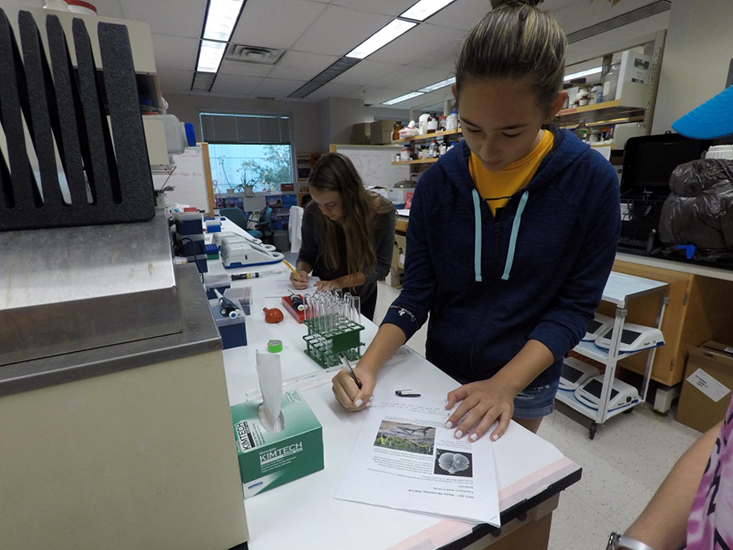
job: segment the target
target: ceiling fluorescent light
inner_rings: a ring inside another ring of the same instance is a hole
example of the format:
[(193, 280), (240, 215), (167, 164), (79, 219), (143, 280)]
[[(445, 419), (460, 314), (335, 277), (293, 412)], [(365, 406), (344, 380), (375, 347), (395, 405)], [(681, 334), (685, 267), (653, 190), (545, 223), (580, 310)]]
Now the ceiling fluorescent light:
[(207, 12), (205, 26), (203, 34), (204, 39), (223, 41), (228, 42), (236, 25), (245, 0), (210, 0)]
[(215, 73), (217, 72), (227, 47), (227, 44), (223, 42), (217, 42), (206, 40), (202, 40), (200, 46), (198, 62), (196, 71), (203, 72)]
[(598, 73), (602, 71), (602, 67), (600, 66), (594, 68), (567, 75), (564, 77), (564, 81), (566, 82), (576, 78), (579, 78), (593, 74)]
[(383, 105), (392, 105), (423, 95), (423, 92), (412, 92), (402, 96), (383, 102)]
[(363, 59), (409, 30), (416, 25), (416, 23), (395, 19), (368, 39), (348, 53), (345, 57)]
[(423, 21), (455, 0), (420, 0), (419, 2), (403, 13), (402, 13), (400, 17), (419, 21)]
[(451, 85), (455, 83), (456, 79), (455, 76), (448, 79), (434, 84), (424, 88), (419, 89), (420, 92), (427, 93), (434, 91), (447, 86)]

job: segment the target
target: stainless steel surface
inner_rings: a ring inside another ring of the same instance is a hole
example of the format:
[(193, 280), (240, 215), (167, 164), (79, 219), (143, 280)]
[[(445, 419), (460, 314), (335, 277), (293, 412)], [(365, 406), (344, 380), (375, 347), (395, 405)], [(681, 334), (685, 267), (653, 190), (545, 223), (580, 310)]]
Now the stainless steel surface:
[(0, 366), (0, 397), (82, 379), (190, 356), (221, 348), (221, 341), (212, 317), (207, 300), (196, 269), (193, 264), (176, 267), (175, 272), (179, 291), (177, 297), (183, 318), (182, 330), (178, 333), (50, 357)]
[(23, 361), (180, 332), (181, 319), (169, 242), (168, 226), (163, 211), (159, 210), (152, 221), (127, 224), (0, 232), (0, 366)]

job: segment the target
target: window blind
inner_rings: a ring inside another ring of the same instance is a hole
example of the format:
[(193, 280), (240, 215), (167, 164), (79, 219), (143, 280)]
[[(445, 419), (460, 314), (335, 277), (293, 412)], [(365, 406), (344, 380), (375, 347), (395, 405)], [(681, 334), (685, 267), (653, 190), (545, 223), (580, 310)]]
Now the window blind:
[(211, 144), (277, 144), (290, 145), (290, 120), (289, 116), (273, 115), (226, 114), (210, 113), (201, 113), (200, 118), (203, 140)]

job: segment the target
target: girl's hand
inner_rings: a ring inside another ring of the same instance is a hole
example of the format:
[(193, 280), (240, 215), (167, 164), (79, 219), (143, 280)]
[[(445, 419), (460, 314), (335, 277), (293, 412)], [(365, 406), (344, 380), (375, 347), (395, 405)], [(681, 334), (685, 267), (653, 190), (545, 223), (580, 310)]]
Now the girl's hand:
[(367, 369), (359, 369), (358, 366), (353, 370), (355, 374), (362, 386), (360, 390), (347, 371), (343, 369), (336, 374), (332, 380), (332, 390), (336, 399), (340, 402), (343, 407), (352, 412), (356, 412), (365, 408), (371, 399), (376, 383), (376, 376)]
[(316, 291), (319, 292), (341, 289), (342, 287), (338, 281), (338, 279), (334, 280), (328, 281), (321, 280), (316, 282), (315, 285)]
[(449, 418), (446, 427), (451, 428), (456, 425), (455, 437), (459, 439), (467, 434), (470, 441), (475, 441), (487, 431), (496, 420), (500, 421), (497, 427), (491, 434), (491, 439), (495, 441), (505, 433), (513, 414), (515, 397), (509, 389), (490, 379), (464, 385), (459, 388), (448, 393), (446, 409), (451, 410), (460, 400), (461, 403)]
[(302, 270), (298, 270), (297, 275), (295, 273), (291, 273), (290, 280), (293, 286), (297, 290), (303, 290), (308, 288), (308, 273)]

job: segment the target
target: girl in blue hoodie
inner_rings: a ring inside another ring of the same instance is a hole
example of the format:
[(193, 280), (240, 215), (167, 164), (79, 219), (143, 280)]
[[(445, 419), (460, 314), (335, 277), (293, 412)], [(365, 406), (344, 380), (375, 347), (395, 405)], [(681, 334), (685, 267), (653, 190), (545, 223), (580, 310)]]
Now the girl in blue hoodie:
[(446, 425), (459, 438), (478, 439), (498, 420), (490, 438), (495, 440), (505, 432), (511, 418), (536, 433), (542, 418), (551, 413), (564, 355), (579, 342), (599, 303), (614, 260), (620, 225), (618, 180), (613, 167), (601, 156), (568, 132), (550, 126), (568, 95), (562, 90), (566, 38), (554, 18), (534, 6), (543, 0), (502, 1), (469, 32), (457, 64), (454, 92), (465, 139), (446, 154), (422, 176), (414, 194), (407, 236), (405, 276), (401, 293), (390, 307), (377, 334), (356, 368), (361, 389), (343, 372), (334, 378), (333, 392), (347, 410), (362, 410), (372, 395), (381, 366), (429, 318), (426, 358), (463, 385), (448, 394), (447, 409), (455, 408)]

